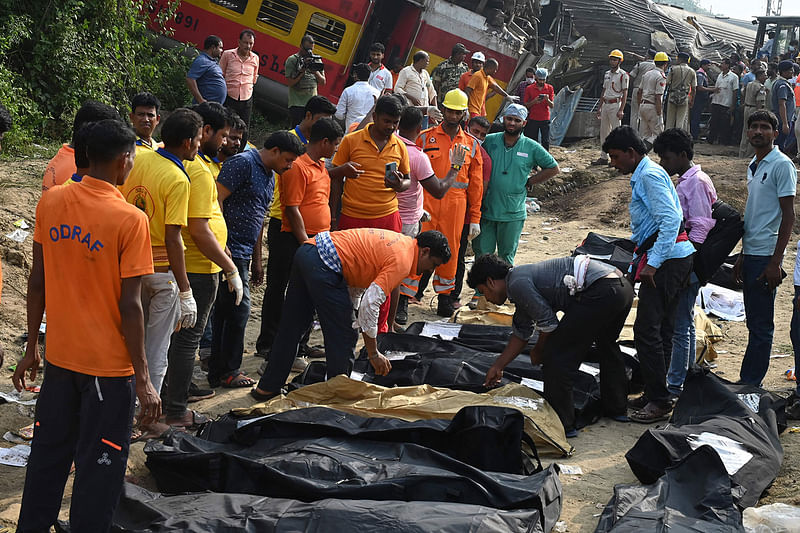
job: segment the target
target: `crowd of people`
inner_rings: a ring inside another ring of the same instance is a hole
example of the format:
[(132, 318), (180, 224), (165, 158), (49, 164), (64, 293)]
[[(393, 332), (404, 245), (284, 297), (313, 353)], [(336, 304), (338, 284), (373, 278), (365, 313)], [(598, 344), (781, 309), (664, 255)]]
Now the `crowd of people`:
[[(286, 60), (291, 130), (270, 133), (261, 149), (247, 142), (257, 68), (252, 51), (255, 34), (245, 29), (236, 48), (224, 51), (221, 38), (209, 36), (186, 77), (195, 105), (172, 110), (162, 122), (160, 101), (147, 91), (132, 97), (128, 125), (114, 108), (88, 100), (75, 115), (72, 138), (47, 165), (37, 208), (27, 306), (30, 343), (12, 378), (19, 391), (37, 374), (42, 360), (36, 338), (47, 309), (47, 367), (39, 398), (18, 530), (42, 531), (55, 522), (72, 461), (76, 469), (70, 520), (75, 531), (107, 531), (119, 496), (131, 440), (164, 438), (172, 432), (198, 428), (209, 419), (188, 404), (214, 395), (216, 387), (248, 388), (255, 401), (267, 401), (281, 394), (291, 371), (302, 369), (305, 357), (325, 356), (328, 377), (350, 373), (359, 336), (376, 375), (390, 374), (393, 364), (378, 348), (377, 334), (400, 330), (430, 280), (438, 299), (437, 313), (448, 318), (459, 305), (464, 276), (476, 300), (516, 304), (510, 341), (485, 378), (487, 388), (501, 382), (504, 367), (536, 336), (530, 362), (544, 365), (544, 396), (555, 409), (569, 438), (577, 435), (572, 397), (572, 376), (594, 345), (599, 349), (604, 414), (616, 420), (649, 423), (668, 418), (694, 356), (693, 304), (701, 283), (693, 272), (693, 259), (716, 222), (711, 213), (718, 198), (710, 177), (693, 160), (695, 142), (687, 124), (697, 81), (686, 60), (664, 73), (665, 59), (657, 52), (634, 92), (643, 129), (621, 126), (630, 83), (619, 52), (613, 50), (601, 100), (602, 154), (622, 173), (631, 174), (631, 227), (638, 257), (629, 273), (583, 255), (513, 266), (524, 222), (528, 187), (559, 174), (558, 164), (548, 150), (550, 110), (555, 96), (546, 69), (534, 68), (510, 95), (494, 80), (498, 61), (473, 52), (457, 42), (450, 56), (428, 74), (429, 54), (417, 51), (408, 67), (386, 69), (380, 42), (370, 46), (370, 62), (353, 67), (354, 79), (335, 105), (316, 91), (327, 80), (313, 53), (314, 37), (304, 36), (300, 51)], [(774, 114), (758, 108), (747, 116), (746, 138), (755, 155), (747, 168), (749, 190), (742, 255), (735, 272), (743, 279), (750, 336), (740, 375), (742, 382), (759, 385), (767, 372), (773, 330), (772, 315), (781, 262), (794, 220), (795, 166), (775, 145), (785, 123)], [(633, 303), (633, 282), (641, 282), (634, 334), (645, 384), (645, 394), (628, 402), (624, 363), (616, 340)], [(256, 355), (265, 359), (258, 382), (241, 370), (251, 306), (250, 289), (266, 283)], [(684, 104), (674, 106), (670, 129), (659, 128), (664, 85), (688, 83)], [(495, 134), (485, 114), (486, 99), (496, 93), (508, 99)], [(198, 352), (210, 389), (191, 382)], [(308, 346), (315, 317), (322, 331), (324, 347)], [(463, 259), (470, 240), (477, 259), (468, 274)]]
[[(800, 97), (800, 55), (795, 44), (778, 57), (770, 58), (772, 44), (769, 40), (756, 57), (750, 60), (734, 54), (715, 63), (707, 59), (693, 60), (687, 52), (679, 52), (673, 62), (666, 53), (650, 49), (628, 73), (620, 67), (625, 55), (619, 50), (612, 50), (609, 55), (610, 69), (606, 71), (597, 113), (601, 123), (600, 136), (603, 140), (611, 130), (622, 123), (630, 86), (630, 110), (629, 123), (651, 147), (656, 137), (665, 129), (680, 128), (690, 132), (695, 141), (701, 140), (701, 126), (705, 115), (709, 115), (705, 141), (739, 147), (739, 156), (751, 158), (755, 153), (747, 138), (747, 118), (757, 110), (769, 110), (779, 119), (779, 134), (775, 144), (786, 154), (800, 158), (800, 125), (796, 103)], [(596, 164), (608, 164), (608, 156), (603, 152)]]

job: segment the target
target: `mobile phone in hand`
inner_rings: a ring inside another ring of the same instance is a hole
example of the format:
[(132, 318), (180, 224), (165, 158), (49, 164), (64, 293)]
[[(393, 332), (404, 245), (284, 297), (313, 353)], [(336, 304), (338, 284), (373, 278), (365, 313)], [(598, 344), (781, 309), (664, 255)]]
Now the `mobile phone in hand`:
[(396, 178), (394, 174), (397, 169), (397, 163), (395, 162), (385, 163), (385, 179), (394, 181)]

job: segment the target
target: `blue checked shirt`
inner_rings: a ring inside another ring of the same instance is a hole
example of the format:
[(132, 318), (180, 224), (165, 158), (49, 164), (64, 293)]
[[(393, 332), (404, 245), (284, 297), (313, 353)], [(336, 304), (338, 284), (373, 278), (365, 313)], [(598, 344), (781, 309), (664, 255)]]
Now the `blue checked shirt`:
[(332, 240), (329, 231), (318, 233), (315, 237), (316, 246), (321, 259), (326, 266), (336, 273), (342, 273), (342, 264)]

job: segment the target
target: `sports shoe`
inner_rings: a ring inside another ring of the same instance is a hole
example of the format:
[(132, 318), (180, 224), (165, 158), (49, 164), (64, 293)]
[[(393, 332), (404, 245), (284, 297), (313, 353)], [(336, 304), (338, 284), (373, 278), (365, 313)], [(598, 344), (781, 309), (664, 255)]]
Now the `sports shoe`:
[(303, 356), (299, 356), (295, 358), (292, 367), (292, 372), (303, 372), (309, 364), (308, 358)]
[(188, 397), (187, 401), (191, 403), (203, 400), (208, 399), (215, 396), (215, 391), (212, 389), (202, 389), (195, 384), (196, 383), (191, 383), (189, 389)]

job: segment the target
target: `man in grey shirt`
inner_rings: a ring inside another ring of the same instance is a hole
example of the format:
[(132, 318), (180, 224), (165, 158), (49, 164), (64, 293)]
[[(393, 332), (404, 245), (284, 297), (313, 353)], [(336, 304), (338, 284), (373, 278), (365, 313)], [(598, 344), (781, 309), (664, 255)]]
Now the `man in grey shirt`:
[[(538, 338), (530, 354), (532, 364), (543, 364), (544, 396), (559, 416), (569, 438), (577, 435), (573, 402), (573, 376), (595, 343), (600, 357), (600, 383), (604, 414), (618, 421), (626, 421), (627, 387), (624, 362), (617, 341), (633, 302), (633, 289), (619, 270), (612, 266), (583, 256), (559, 258), (528, 265), (513, 267), (495, 255), (483, 255), (476, 260), (468, 276), (468, 285), (484, 294), (488, 301), (501, 306), (508, 298), (516, 307), (512, 324), (512, 335), (507, 345), (487, 374), (485, 387), (500, 383), (504, 368), (520, 354), (536, 330)], [(556, 314), (559, 310), (565, 312), (560, 321)]]

